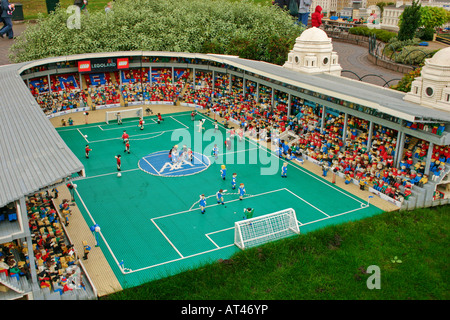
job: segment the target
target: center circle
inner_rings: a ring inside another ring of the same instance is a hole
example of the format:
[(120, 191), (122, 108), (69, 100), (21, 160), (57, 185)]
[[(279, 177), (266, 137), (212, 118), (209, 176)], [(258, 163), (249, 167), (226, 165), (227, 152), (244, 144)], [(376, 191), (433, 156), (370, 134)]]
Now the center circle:
[(169, 157), (169, 151), (163, 150), (165, 151), (160, 151), (149, 154), (141, 158), (138, 163), (139, 168), (146, 173), (157, 176), (166, 177), (179, 177), (191, 175), (199, 173), (207, 169), (211, 163), (210, 159), (206, 156), (197, 152), (192, 152), (192, 156), (191, 159), (188, 155), (181, 152), (178, 155)]

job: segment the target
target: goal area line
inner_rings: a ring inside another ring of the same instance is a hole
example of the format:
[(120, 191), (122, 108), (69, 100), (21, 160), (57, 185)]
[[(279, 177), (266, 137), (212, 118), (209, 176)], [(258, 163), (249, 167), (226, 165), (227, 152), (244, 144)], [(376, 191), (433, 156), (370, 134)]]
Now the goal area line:
[[(185, 256), (179, 251), (170, 239), (157, 224), (156, 220), (186, 213), (190, 213), (194, 211), (200, 210), (200, 208), (196, 208), (152, 218), (150, 219), (151, 221), (162, 235), (174, 249), (180, 257), (172, 260), (130, 271), (131, 272), (136, 272), (175, 262), (219, 250), (235, 246), (235, 244), (232, 240), (232, 243), (220, 246), (212, 239), (212, 235), (227, 231), (234, 230), (235, 226), (205, 233), (204, 236), (212, 243), (215, 248), (208, 250)], [(333, 215), (330, 215), (325, 213), (291, 191), (287, 188), (282, 188), (246, 197), (248, 198), (261, 196), (276, 192), (285, 191), (290, 193), (306, 203), (318, 212), (326, 216), (325, 217), (308, 222), (302, 223), (297, 217), (297, 222), (300, 227), (327, 220), (367, 208), (366, 206), (360, 206), (357, 208)], [(229, 201), (225, 201), (225, 204), (232, 202), (239, 201), (239, 199), (234, 199)], [(206, 208), (218, 206), (221, 204), (213, 204), (206, 207)]]
[[(168, 237), (160, 228), (156, 223), (155, 220), (161, 219), (185, 213), (189, 213), (200, 209), (198, 208), (190, 210), (186, 210), (149, 219), (157, 228), (162, 235), (180, 256), (179, 258), (169, 260), (136, 269), (125, 268), (116, 256), (109, 243), (101, 231), (98, 232), (117, 266), (123, 275), (140, 272), (161, 266), (177, 262), (191, 258), (207, 254), (216, 251), (236, 246), (234, 242), (233, 243), (234, 237), (230, 244), (219, 246), (211, 237), (211, 235), (228, 231), (235, 228), (234, 226), (210, 232), (204, 234), (207, 239), (213, 244), (214, 248), (209, 250), (207, 250), (184, 256), (173, 244)], [(367, 206), (361, 206), (358, 208), (354, 209), (334, 215), (327, 215), (326, 217), (305, 223), (303, 223), (297, 218), (299, 226), (300, 227), (336, 217), (367, 208)], [(76, 188), (75, 191), (94, 226), (96, 223), (91, 213), (82, 198), (78, 190)], [(272, 193), (283, 191), (291, 193), (293, 192), (286, 188), (282, 188), (249, 196), (246, 198), (261, 196)], [(227, 202), (232, 202), (239, 201), (239, 199), (234, 199)], [(206, 207), (213, 207), (219, 204), (214, 204)], [(302, 197), (296, 196), (300, 198)]]

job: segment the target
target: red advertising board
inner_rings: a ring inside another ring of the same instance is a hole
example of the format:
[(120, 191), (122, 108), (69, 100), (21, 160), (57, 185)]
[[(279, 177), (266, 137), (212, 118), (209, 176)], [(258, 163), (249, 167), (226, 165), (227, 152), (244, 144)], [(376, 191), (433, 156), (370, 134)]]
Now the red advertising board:
[(84, 60), (86, 61), (78, 61), (78, 71), (81, 72), (87, 72), (91, 71), (91, 62), (88, 60)]
[(129, 67), (129, 59), (127, 58), (118, 58), (117, 61), (117, 69), (128, 69)]

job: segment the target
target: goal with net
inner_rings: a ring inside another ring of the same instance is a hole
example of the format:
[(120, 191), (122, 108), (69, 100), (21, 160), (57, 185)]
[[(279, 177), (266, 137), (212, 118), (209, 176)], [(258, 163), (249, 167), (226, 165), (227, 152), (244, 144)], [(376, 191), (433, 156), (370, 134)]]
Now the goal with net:
[(118, 119), (118, 114), (120, 111), (120, 116), (122, 120), (130, 118), (139, 118), (143, 117), (143, 108), (141, 107), (139, 108), (127, 109), (112, 111), (108, 111), (104, 114), (106, 114), (106, 122), (108, 125), (110, 121), (117, 121)]
[(300, 233), (295, 211), (294, 209), (291, 208), (253, 218), (235, 222), (235, 245), (243, 250), (247, 248), (256, 246)]

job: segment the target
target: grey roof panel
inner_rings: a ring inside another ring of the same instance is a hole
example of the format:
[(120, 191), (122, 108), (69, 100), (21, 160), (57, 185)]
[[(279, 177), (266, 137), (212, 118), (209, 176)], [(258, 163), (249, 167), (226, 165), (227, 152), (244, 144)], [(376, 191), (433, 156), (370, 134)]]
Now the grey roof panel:
[(0, 207), (55, 183), (71, 175), (80, 171), (84, 168), (82, 164), (64, 142), (44, 114), (20, 76), (19, 71), (21, 64), (0, 67), (0, 197)]
[[(313, 88), (319, 92), (333, 92), (333, 96), (339, 98), (339, 94), (346, 100), (354, 102), (364, 102), (364, 105), (378, 109), (382, 112), (391, 111), (395, 112), (407, 119), (413, 121), (413, 118), (421, 119), (424, 116), (435, 119), (439, 119), (443, 121), (450, 121), (450, 112), (430, 108), (403, 100), (405, 93), (344, 77), (339, 77), (328, 74), (319, 74), (311, 75), (298, 72), (265, 62), (225, 56), (227, 57), (222, 57), (223, 61), (229, 61), (241, 66), (244, 69), (251, 69), (255, 72), (262, 72), (274, 79), (284, 79), (294, 85), (307, 88)], [(212, 55), (220, 58), (220, 55)]]

